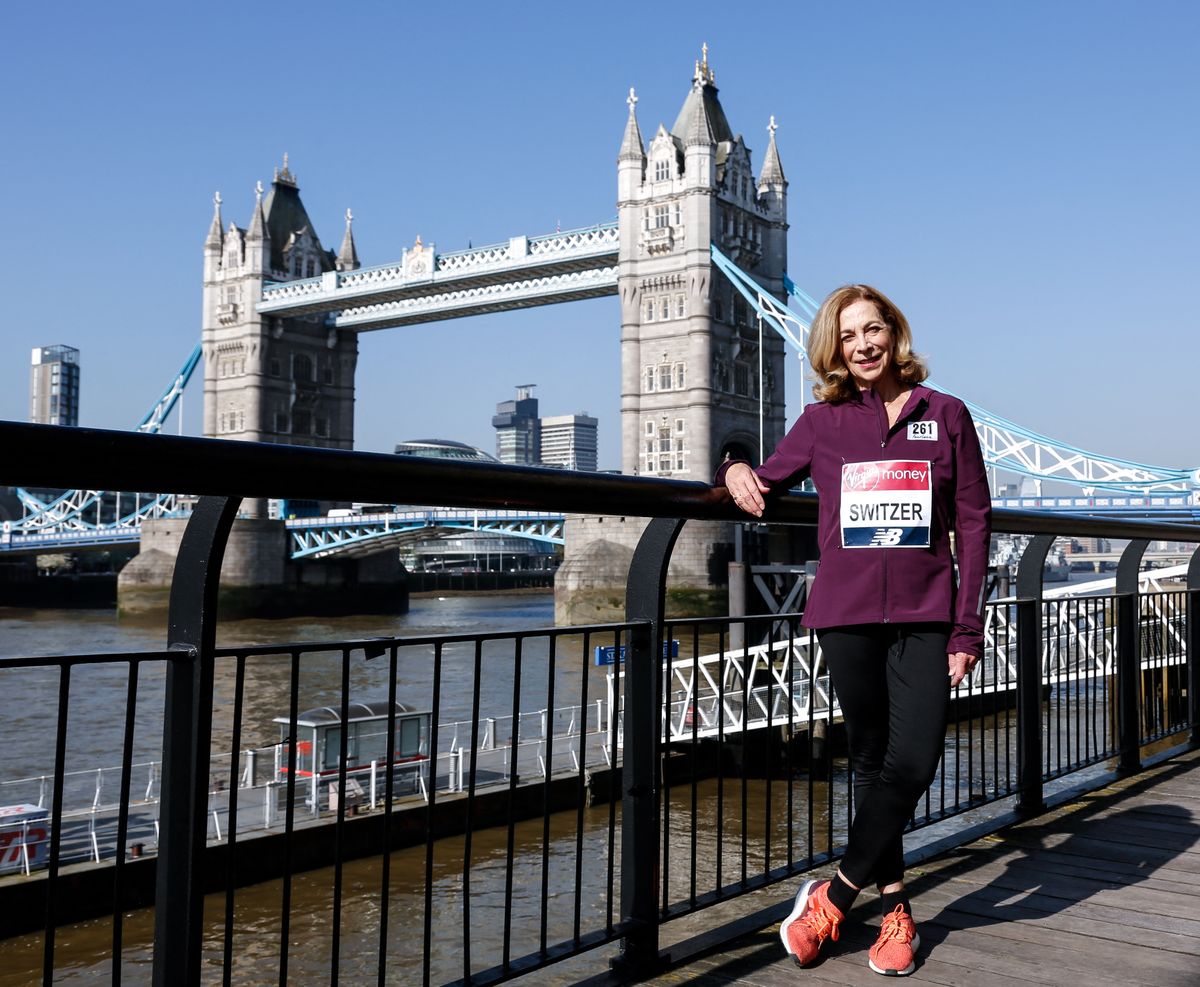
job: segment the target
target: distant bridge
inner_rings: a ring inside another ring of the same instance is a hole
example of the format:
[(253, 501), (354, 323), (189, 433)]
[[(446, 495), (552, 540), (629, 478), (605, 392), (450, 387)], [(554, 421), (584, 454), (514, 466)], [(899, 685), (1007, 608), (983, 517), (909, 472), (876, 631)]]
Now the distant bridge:
[[(292, 559), (317, 559), (333, 557), (358, 557), (401, 546), (436, 533), (452, 532), (501, 534), (561, 547), (565, 515), (522, 510), (506, 511), (418, 507), (386, 513), (291, 519), (286, 522)], [(26, 530), (10, 521), (0, 526), (0, 553), (54, 553), (101, 549), (139, 542), (143, 512), (127, 515), (118, 522), (103, 524), (82, 522), (79, 527), (60, 526)], [(170, 512), (158, 512), (156, 517), (187, 517), (190, 511), (181, 509)]]
[(318, 559), (332, 556), (353, 557), (371, 554), (428, 536), (434, 531), (504, 534), (558, 546), (563, 545), (564, 515), (520, 510), (506, 511), (418, 507), (389, 513), (316, 518), (296, 518), (286, 522), (291, 541), (291, 558), (296, 559)]

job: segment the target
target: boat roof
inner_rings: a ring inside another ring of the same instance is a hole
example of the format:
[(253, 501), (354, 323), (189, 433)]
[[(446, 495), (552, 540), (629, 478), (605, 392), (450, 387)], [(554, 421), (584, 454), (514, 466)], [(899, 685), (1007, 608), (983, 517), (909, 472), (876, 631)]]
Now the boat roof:
[[(297, 715), (297, 727), (316, 727), (340, 724), (342, 722), (340, 708), (333, 706), (314, 707)], [(386, 719), (389, 713), (387, 700), (369, 701), (370, 702), (353, 701), (348, 704), (348, 723), (371, 720)], [(395, 710), (397, 714), (410, 714), (418, 711), (415, 707), (396, 701)], [(273, 722), (288, 725), (290, 721), (288, 717), (275, 717)]]

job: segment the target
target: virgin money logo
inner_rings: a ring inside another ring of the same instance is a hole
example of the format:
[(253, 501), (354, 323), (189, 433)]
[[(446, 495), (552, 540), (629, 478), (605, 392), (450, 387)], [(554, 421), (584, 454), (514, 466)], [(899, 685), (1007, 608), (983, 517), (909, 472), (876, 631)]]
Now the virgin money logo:
[(881, 474), (878, 464), (874, 463), (856, 463), (843, 466), (843, 490), (860, 492), (874, 490), (880, 482)]

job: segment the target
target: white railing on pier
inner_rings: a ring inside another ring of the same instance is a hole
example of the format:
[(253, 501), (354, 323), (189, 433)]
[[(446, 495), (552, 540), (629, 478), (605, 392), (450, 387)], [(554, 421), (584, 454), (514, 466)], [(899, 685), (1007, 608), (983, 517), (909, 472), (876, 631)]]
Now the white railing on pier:
[[(663, 709), (663, 724), (670, 742), (685, 742), (767, 727), (804, 729), (809, 722), (841, 718), (841, 709), (831, 691), (823, 655), (814, 635), (799, 626), (795, 635), (748, 647), (674, 659), (665, 668), (669, 698)], [(1114, 675), (1116, 656), (1116, 619), (1111, 597), (1089, 601), (1047, 594), (1042, 633), (1042, 684), (1054, 687)], [(1014, 597), (993, 602), (985, 611), (984, 658), (959, 688), (959, 695), (979, 696), (1015, 691), (1018, 673)], [(1163, 586), (1164, 569), (1153, 582), (1146, 582), (1138, 633), (1159, 635), (1162, 642), (1161, 655), (1141, 660), (1143, 671), (1186, 664), (1186, 596), (1179, 590), (1151, 588)], [(608, 672), (608, 703), (613, 708), (624, 678), (620, 668)]]

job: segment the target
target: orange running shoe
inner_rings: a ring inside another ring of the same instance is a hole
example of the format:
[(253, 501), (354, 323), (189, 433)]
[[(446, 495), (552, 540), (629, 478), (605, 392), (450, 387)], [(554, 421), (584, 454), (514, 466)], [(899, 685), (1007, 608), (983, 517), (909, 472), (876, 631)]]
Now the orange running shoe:
[(869, 952), (869, 966), (874, 972), (887, 976), (907, 976), (915, 970), (915, 952), (920, 943), (914, 921), (903, 905), (897, 905), (892, 912), (884, 916), (879, 937)]
[(805, 966), (815, 960), (826, 939), (839, 940), (839, 924), (845, 917), (828, 899), (829, 881), (808, 880), (797, 893), (793, 910), (780, 926), (780, 937), (788, 953), (792, 954), (798, 966)]

